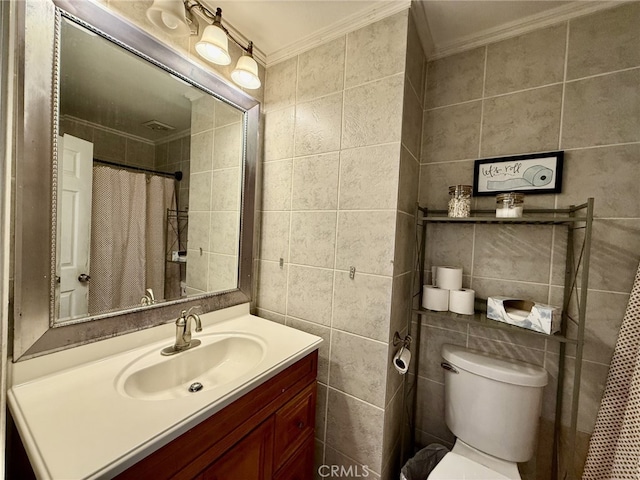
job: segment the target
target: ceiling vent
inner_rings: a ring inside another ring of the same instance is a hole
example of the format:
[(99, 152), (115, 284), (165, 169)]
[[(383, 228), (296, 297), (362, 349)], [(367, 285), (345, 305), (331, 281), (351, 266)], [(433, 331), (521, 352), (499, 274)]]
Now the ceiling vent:
[(165, 132), (175, 130), (175, 127), (172, 126), (155, 120), (151, 120), (143, 123), (141, 124), (152, 130), (157, 131)]

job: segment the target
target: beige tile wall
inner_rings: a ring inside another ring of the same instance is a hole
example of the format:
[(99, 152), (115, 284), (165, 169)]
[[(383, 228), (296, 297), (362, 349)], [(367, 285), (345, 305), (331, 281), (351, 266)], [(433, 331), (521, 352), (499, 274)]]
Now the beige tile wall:
[(179, 182), (178, 197), (178, 208), (181, 210), (188, 210), (190, 176), (191, 154), (191, 136), (187, 133), (188, 135), (155, 145), (155, 156), (153, 168), (157, 170), (172, 173), (179, 171), (183, 172), (183, 179)]
[[(561, 207), (584, 202), (589, 195), (595, 197), (595, 215), (579, 423), (578, 472), (582, 469), (586, 442), (593, 428), (610, 361), (640, 255), (640, 216), (636, 185), (640, 171), (640, 40), (636, 28), (640, 23), (640, 2), (634, 2), (427, 63), (427, 92), (420, 173), (420, 203), (432, 207), (445, 208), (448, 185), (473, 182), (473, 161), (478, 158), (562, 149), (565, 153), (562, 194), (526, 196), (525, 206)], [(480, 225), (453, 229), (448, 226), (433, 226), (429, 254), (435, 264), (457, 264), (464, 268), (464, 284), (475, 289), (481, 298), (491, 294), (513, 295), (547, 303), (560, 302), (562, 281), (563, 235), (559, 229), (517, 226), (497, 230)], [(423, 319), (421, 363), (419, 375), (418, 435), (424, 445), (433, 441), (449, 444), (454, 438), (443, 423), (443, 384), (438, 362), (441, 343), (454, 343), (522, 359), (545, 367), (554, 378), (557, 374), (557, 345), (553, 342), (442, 322), (428, 317)], [(552, 420), (554, 392), (552, 387), (546, 389), (543, 416)], [(479, 208), (492, 208), (492, 198), (478, 198), (474, 204)], [(538, 454), (538, 466), (548, 464), (548, 451)], [(549, 428), (544, 426), (541, 443), (548, 445)], [(568, 360), (567, 370), (571, 376), (573, 360)]]
[[(405, 241), (413, 237), (413, 215), (418, 192), (419, 154), (422, 116), (423, 56), (416, 32), (404, 11), (268, 68), (265, 92), (265, 132), (257, 307), (260, 315), (321, 336), (326, 340), (320, 350), (319, 385), (316, 438), (318, 464), (368, 465), (371, 478), (397, 478), (402, 419), (402, 377), (388, 367), (395, 349), (390, 342), (394, 330), (406, 330), (409, 312), (411, 253)], [(355, 279), (349, 277), (350, 266), (356, 267)]]
[(79, 119), (64, 116), (61, 121), (60, 128), (60, 135), (69, 134), (92, 143), (94, 147), (93, 154), (96, 159), (113, 162), (135, 167), (153, 169), (155, 161), (155, 145), (149, 141), (133, 138), (129, 135), (106, 130), (99, 125), (94, 125)]
[(187, 293), (192, 294), (233, 289), (237, 286), (238, 269), (239, 229), (242, 168), (242, 114), (232, 107), (209, 96), (202, 96), (192, 101), (192, 120), (190, 142), (191, 158), (188, 208), (189, 214), (186, 279)]

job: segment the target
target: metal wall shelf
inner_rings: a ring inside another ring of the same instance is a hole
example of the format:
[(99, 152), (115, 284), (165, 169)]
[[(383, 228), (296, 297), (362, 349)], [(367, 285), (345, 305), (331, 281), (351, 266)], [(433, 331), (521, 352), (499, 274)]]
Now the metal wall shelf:
[(586, 217), (558, 218), (548, 218), (535, 216), (518, 218), (501, 218), (476, 216), (464, 218), (452, 218), (431, 215), (424, 216), (419, 220), (434, 223), (456, 223), (489, 224), (518, 224), (541, 225), (562, 225), (586, 222)]
[[(561, 225), (567, 227), (567, 249), (566, 253), (561, 332), (553, 335), (549, 335), (488, 319), (485, 312), (477, 308), (475, 315), (462, 315), (449, 312), (433, 312), (420, 307), (412, 310), (413, 314), (507, 331), (542, 338), (559, 343), (559, 355), (554, 436), (551, 479), (572, 479), (574, 474), (574, 465), (576, 446), (576, 437), (585, 326), (594, 200), (590, 197), (585, 203), (565, 209), (527, 209), (524, 216), (520, 218), (497, 218), (494, 210), (474, 210), (471, 217), (463, 218), (449, 218), (446, 210), (433, 210), (418, 206), (416, 214), (418, 232), (421, 231), (421, 239), (414, 259), (417, 270), (413, 272), (413, 286), (419, 280), (420, 292), (414, 295), (412, 301), (418, 296), (418, 305), (422, 305), (422, 287), (425, 283), (425, 271), (427, 235), (427, 227), (429, 223), (468, 224), (494, 224), (499, 226), (518, 225)], [(570, 410), (570, 427), (567, 449), (568, 457), (564, 463), (565, 471), (560, 473), (560, 435), (563, 405), (563, 388), (567, 345), (575, 345), (575, 362)], [(576, 319), (571, 319), (568, 314), (569, 305), (572, 300), (576, 301), (578, 313)], [(569, 337), (567, 326), (570, 321), (574, 321), (577, 326), (575, 336)], [(574, 234), (575, 230), (583, 230), (582, 238), (578, 240)], [(420, 342), (420, 327), (415, 334), (418, 350)], [(476, 299), (476, 308), (481, 300)], [(580, 284), (583, 288), (578, 289), (578, 279)], [(414, 397), (414, 409), (416, 404)]]
[(172, 259), (172, 251), (184, 251), (187, 249), (186, 240), (186, 233), (188, 226), (188, 211), (184, 210), (179, 210), (167, 209), (166, 216), (165, 244), (166, 248), (165, 255), (165, 260), (169, 263), (183, 264), (186, 265), (186, 262), (176, 261)]
[(477, 311), (472, 315), (466, 315), (449, 312), (443, 312), (427, 310), (421, 307), (412, 311), (419, 315), (427, 315), (434, 318), (455, 322), (465, 323), (479, 327), (495, 329), (507, 331), (514, 333), (523, 334), (540, 338), (560, 343), (564, 343), (576, 345), (578, 340), (570, 338), (560, 333), (549, 335), (531, 330), (524, 329), (520, 327), (501, 322), (488, 318), (484, 312)]

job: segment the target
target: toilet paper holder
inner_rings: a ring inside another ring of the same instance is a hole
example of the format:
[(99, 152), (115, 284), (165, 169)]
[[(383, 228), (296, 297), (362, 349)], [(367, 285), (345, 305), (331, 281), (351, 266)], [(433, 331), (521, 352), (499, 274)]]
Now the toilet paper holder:
[(402, 346), (398, 351), (393, 358), (393, 363), (394, 367), (401, 375), (405, 375), (408, 371), (411, 358), (411, 352), (409, 349), (412, 339), (410, 335), (408, 335), (403, 338), (401, 338), (398, 332), (394, 332), (393, 343), (394, 347), (400, 345)]
[(394, 334), (393, 341), (393, 345), (394, 347), (399, 345), (402, 344), (402, 348), (401, 351), (406, 348), (407, 350), (410, 346), (412, 341), (412, 336), (408, 335), (403, 338), (400, 335), (397, 331)]

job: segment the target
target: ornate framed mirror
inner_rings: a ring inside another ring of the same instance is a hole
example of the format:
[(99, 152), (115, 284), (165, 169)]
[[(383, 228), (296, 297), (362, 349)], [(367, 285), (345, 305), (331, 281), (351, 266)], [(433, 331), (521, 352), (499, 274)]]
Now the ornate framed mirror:
[(182, 310), (198, 304), (205, 312), (247, 302), (251, 299), (254, 214), (258, 144), (259, 105), (256, 100), (96, 2), (84, 0), (28, 0), (20, 6), (21, 56), (18, 84), (23, 113), (17, 122), (14, 328), (13, 361), (169, 322)]

